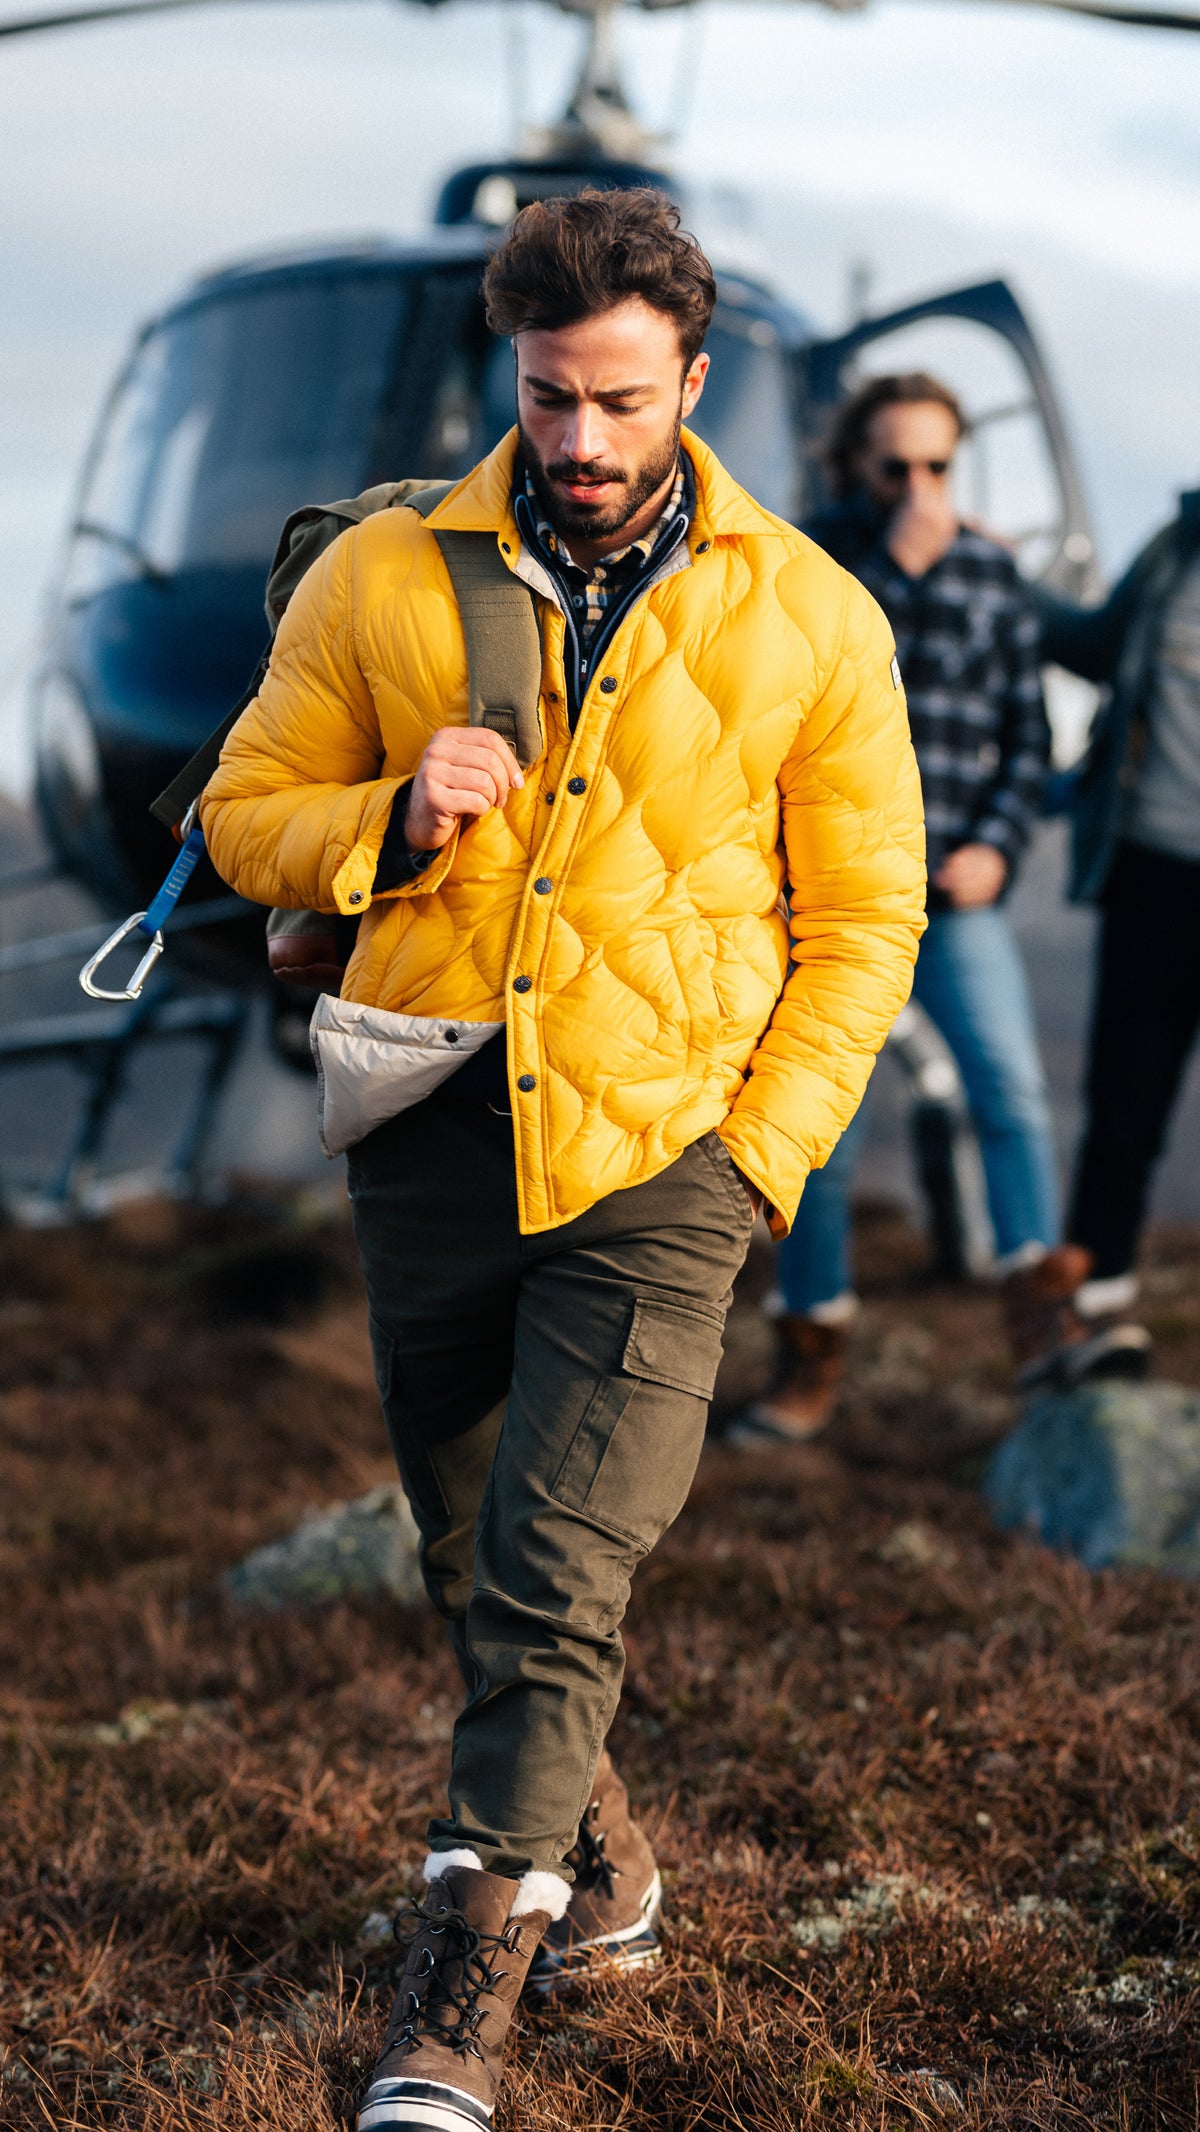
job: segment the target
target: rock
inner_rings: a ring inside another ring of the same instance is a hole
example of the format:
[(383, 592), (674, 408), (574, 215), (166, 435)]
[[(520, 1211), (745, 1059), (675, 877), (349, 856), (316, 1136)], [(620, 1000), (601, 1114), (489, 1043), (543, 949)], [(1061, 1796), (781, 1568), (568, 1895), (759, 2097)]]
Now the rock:
[(109, 1747), (137, 1746), (148, 1740), (174, 1736), (191, 1739), (217, 1719), (227, 1715), (229, 1706), (222, 1702), (197, 1702), (185, 1704), (158, 1698), (140, 1698), (124, 1705), (115, 1721), (69, 1729), (69, 1735)]
[(1167, 1382), (1137, 1384), (1110, 1378), (1085, 1384), (1069, 1392), (1047, 1392), (1032, 1398), (1018, 1427), (996, 1450), (985, 1483), (986, 1496), (1000, 1526), (1030, 1532), (1049, 1546), (1074, 1554), (1092, 1569), (1113, 1565), (1144, 1566), (1200, 1577), (1200, 1391)]
[(957, 1550), (927, 1525), (916, 1520), (896, 1525), (875, 1550), (878, 1559), (894, 1567), (917, 1572), (935, 1569), (953, 1569), (960, 1559)]
[(374, 1948), (390, 1948), (395, 1944), (393, 1929), (393, 1914), (373, 1910), (363, 1921), (356, 1936), (359, 1945)]
[(253, 1552), (222, 1579), (222, 1590), (241, 1609), (259, 1609), (319, 1605), (354, 1596), (387, 1596), (406, 1604), (417, 1603), (423, 1591), (417, 1556), (417, 1533), (406, 1498), (398, 1484), (385, 1484), (354, 1500), (309, 1516), (290, 1534)]

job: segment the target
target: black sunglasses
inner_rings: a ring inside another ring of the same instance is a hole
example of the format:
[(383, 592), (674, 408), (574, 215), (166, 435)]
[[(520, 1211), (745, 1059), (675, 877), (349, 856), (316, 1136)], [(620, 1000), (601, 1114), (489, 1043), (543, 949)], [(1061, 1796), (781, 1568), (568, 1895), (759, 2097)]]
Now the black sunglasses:
[(888, 456), (881, 462), (881, 475), (890, 482), (906, 481), (910, 473), (922, 469), (937, 477), (945, 476), (951, 463), (948, 459), (908, 460), (898, 456)]

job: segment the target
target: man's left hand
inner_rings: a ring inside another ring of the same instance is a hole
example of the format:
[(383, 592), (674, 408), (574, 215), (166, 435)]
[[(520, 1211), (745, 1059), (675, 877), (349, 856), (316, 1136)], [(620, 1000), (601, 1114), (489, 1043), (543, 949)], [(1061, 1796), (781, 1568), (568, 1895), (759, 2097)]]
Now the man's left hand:
[(933, 878), (933, 885), (946, 894), (955, 909), (964, 909), (987, 906), (995, 901), (1003, 889), (1007, 876), (1007, 860), (994, 846), (984, 843), (971, 843), (962, 846), (949, 855)]
[(763, 1206), (764, 1198), (763, 1192), (739, 1171), (738, 1175), (749, 1200), (752, 1212), (756, 1218)]

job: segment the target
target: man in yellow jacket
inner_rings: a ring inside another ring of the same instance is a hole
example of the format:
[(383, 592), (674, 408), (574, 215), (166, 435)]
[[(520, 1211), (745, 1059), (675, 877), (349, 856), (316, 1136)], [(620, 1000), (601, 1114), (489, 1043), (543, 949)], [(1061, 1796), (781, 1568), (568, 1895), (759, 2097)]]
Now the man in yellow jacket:
[[(866, 592), (801, 535), (757, 505), (682, 424), (701, 396), (715, 287), (708, 262), (660, 195), (598, 191), (526, 208), (486, 270), (489, 322), (516, 346), (519, 427), (427, 516), (385, 510), (344, 534), (305, 577), (284, 618), (264, 686), (231, 735), (201, 808), (210, 851), (227, 881), (258, 901), (363, 917), (342, 995), (314, 1018), (326, 1147), (347, 1149), (385, 1420), (420, 1529), (426, 1585), (448, 1624), (467, 1690), (452, 1749), (448, 1816), (431, 1825), (427, 1889), (360, 2132), (481, 2132), (490, 2122), (505, 2031), (523, 1983), (547, 1991), (601, 1959), (628, 1966), (654, 1959), (659, 1876), (604, 1745), (619, 1693), (630, 1573), (682, 1507), (699, 1453), (730, 1293), (759, 1205), (784, 1235), (805, 1183), (856, 1110), (878, 1049), (907, 993), (924, 916), (920, 794), (890, 629)], [(535, 600), (542, 652), (535, 739), (523, 766), (497, 731), (471, 723), (464, 635), (439, 535), (482, 535)]]

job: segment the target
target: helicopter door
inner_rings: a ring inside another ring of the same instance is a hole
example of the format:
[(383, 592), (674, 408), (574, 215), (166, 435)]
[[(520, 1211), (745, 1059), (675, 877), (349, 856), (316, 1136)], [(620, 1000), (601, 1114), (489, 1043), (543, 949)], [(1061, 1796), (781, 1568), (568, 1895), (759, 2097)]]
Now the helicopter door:
[(888, 315), (865, 319), (840, 336), (798, 350), (803, 429), (808, 458), (806, 510), (826, 500), (817, 458), (834, 407), (870, 375), (923, 369), (943, 379), (959, 396), (972, 424), (956, 466), (958, 508), (965, 515), (1013, 546), (1024, 572), (1079, 599), (1096, 589), (1095, 551), (1081, 481), (1047, 369), (1024, 313), (1005, 282), (997, 280), (904, 307)]

